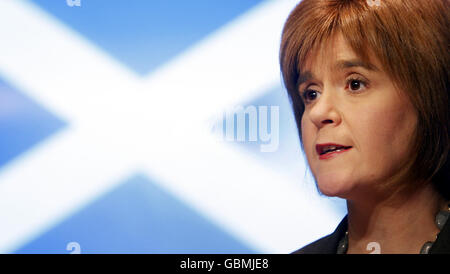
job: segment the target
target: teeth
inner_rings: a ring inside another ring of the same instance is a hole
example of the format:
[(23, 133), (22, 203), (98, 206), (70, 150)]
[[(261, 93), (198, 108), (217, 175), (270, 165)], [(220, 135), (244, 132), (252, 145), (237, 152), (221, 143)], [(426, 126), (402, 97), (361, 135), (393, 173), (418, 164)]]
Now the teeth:
[(324, 148), (322, 154), (325, 154), (332, 151), (339, 151), (343, 150), (341, 148), (337, 149), (339, 147), (335, 146), (328, 146)]

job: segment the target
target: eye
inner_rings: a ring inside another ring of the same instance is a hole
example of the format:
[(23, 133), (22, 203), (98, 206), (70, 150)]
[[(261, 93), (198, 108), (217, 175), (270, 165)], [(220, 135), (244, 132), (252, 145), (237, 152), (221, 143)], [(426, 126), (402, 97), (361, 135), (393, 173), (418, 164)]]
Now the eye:
[(346, 88), (348, 87), (351, 91), (355, 92), (362, 91), (360, 90), (367, 87), (367, 81), (358, 77), (352, 77), (347, 80), (347, 83)]
[(319, 96), (319, 92), (315, 90), (311, 89), (306, 89), (306, 90), (302, 92), (301, 96), (303, 100), (305, 103), (306, 104), (310, 103), (311, 101), (316, 99)]

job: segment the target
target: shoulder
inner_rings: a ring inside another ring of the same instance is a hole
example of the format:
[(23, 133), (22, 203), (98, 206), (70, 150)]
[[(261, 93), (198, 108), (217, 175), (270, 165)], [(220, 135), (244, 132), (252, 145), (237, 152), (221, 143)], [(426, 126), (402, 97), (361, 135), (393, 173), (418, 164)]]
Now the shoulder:
[(347, 228), (347, 215), (342, 220), (337, 227), (334, 232), (311, 243), (291, 253), (293, 254), (336, 254), (337, 249), (339, 242), (344, 235)]
[(335, 240), (333, 234), (329, 234), (331, 235), (326, 236), (315, 241), (291, 253), (294, 254), (335, 254), (337, 249), (337, 243), (335, 243)]

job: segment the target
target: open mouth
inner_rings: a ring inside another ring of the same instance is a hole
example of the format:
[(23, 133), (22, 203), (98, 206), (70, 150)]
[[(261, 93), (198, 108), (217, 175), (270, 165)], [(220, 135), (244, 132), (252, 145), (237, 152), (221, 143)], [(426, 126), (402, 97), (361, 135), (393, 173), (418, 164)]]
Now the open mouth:
[(351, 146), (347, 146), (336, 144), (318, 144), (320, 145), (316, 145), (316, 150), (319, 155), (324, 155), (329, 154), (335, 152), (341, 152), (345, 150), (352, 148)]

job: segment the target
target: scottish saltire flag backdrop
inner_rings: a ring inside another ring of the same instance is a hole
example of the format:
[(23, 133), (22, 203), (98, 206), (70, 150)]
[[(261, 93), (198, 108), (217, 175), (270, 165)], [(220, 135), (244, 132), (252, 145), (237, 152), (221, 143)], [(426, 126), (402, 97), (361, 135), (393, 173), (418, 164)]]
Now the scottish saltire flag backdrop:
[(278, 49), (283, 22), (297, 1), (284, 0), (133, 0), (0, 0), (0, 253), (288, 253), (332, 231), (345, 213), (343, 201), (319, 196), (301, 154), (295, 123), (286, 94), (282, 87), (278, 63)]

